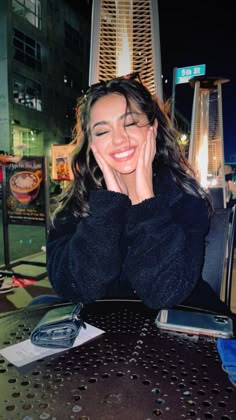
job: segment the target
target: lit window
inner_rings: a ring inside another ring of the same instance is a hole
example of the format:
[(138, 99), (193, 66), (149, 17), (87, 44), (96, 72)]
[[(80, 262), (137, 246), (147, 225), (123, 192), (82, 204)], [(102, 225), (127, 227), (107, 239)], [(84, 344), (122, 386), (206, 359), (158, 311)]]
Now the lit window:
[(18, 14), (24, 18), (30, 23), (37, 28), (41, 30), (42, 15), (41, 14), (41, 0), (13, 0), (12, 5), (14, 13)]
[(41, 85), (35, 81), (24, 77), (15, 73), (14, 78), (13, 92), (14, 102), (21, 105), (34, 109), (38, 111), (42, 111), (42, 98)]
[(13, 152), (19, 156), (39, 156), (44, 154), (44, 149), (43, 132), (30, 128), (15, 126), (13, 128)]

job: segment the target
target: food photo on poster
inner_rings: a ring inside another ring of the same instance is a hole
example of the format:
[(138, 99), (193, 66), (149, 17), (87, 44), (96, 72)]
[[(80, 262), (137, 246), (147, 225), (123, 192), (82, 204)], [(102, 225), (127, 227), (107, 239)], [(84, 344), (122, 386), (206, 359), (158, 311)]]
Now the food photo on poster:
[(40, 224), (45, 222), (45, 187), (44, 183), (45, 177), (45, 166), (43, 157), (23, 157), (20, 162), (8, 165), (6, 169), (6, 195), (7, 199), (6, 201), (8, 221), (9, 223), (26, 224), (30, 224), (33, 222), (36, 224)]
[(9, 182), (10, 184), (10, 189), (13, 195), (14, 195), (18, 202), (24, 205), (27, 205), (34, 200), (38, 196), (40, 189), (40, 184), (42, 180), (42, 170), (38, 170), (34, 172), (32, 171), (22, 171), (14, 173), (11, 177)]

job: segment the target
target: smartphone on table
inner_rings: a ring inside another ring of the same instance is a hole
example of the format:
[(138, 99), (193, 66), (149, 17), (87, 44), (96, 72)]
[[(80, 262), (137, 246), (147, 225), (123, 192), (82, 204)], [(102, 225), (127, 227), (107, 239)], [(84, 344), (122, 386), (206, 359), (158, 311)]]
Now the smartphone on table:
[(188, 310), (172, 309), (164, 309), (160, 310), (155, 320), (156, 326), (161, 329), (166, 330), (178, 332), (183, 332), (187, 334), (206, 335), (214, 337), (218, 337), (227, 338), (233, 337), (233, 324), (232, 320), (229, 316), (208, 313), (200, 312), (196, 312)]

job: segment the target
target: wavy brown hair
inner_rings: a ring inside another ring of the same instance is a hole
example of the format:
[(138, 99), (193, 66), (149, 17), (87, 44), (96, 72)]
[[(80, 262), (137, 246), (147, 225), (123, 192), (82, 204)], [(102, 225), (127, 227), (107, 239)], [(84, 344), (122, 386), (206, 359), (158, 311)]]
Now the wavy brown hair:
[(90, 123), (90, 119), (91, 109), (95, 102), (106, 95), (115, 93), (123, 96), (126, 101), (127, 109), (130, 109), (132, 102), (136, 104), (142, 113), (146, 115), (151, 126), (157, 118), (158, 123), (157, 138), (157, 151), (153, 163), (153, 172), (156, 173), (158, 168), (163, 165), (168, 166), (174, 180), (182, 189), (191, 194), (203, 197), (206, 201), (210, 211), (212, 207), (210, 199), (208, 194), (200, 185), (195, 178), (193, 170), (181, 151), (178, 141), (178, 133), (170, 121), (169, 114), (164, 105), (160, 103), (156, 97), (151, 95), (148, 89), (141, 83), (135, 79), (119, 78), (115, 78), (107, 82), (101, 82), (91, 86), (86, 93), (79, 99), (77, 111), (77, 121), (74, 132), (74, 141), (78, 143), (73, 155), (72, 162), (72, 168), (74, 179), (59, 198), (56, 209), (53, 214), (53, 218), (63, 209), (76, 217), (85, 217), (89, 215), (89, 195), (90, 191), (98, 188), (106, 188), (102, 173), (95, 159), (92, 151), (90, 147), (91, 142)]

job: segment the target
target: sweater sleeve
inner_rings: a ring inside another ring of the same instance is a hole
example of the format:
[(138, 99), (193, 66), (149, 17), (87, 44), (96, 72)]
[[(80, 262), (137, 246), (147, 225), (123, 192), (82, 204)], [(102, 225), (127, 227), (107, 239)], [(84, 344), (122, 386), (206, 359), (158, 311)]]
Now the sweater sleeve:
[(208, 211), (205, 200), (182, 192), (173, 205), (167, 204), (161, 194), (130, 208), (128, 218), (127, 231), (129, 250), (123, 270), (123, 275), (129, 280), (140, 299), (148, 306), (155, 309), (173, 306), (182, 302), (189, 296), (201, 276), (201, 272), (204, 260), (205, 240), (209, 225)]
[(121, 239), (124, 228), (127, 208), (131, 205), (129, 198), (125, 195), (105, 190), (95, 190), (90, 195), (90, 215), (78, 221), (64, 223), (56, 224), (57, 227), (51, 229), (47, 243), (47, 268), (50, 281), (54, 289), (60, 296), (73, 301), (80, 300), (86, 304), (104, 296), (107, 285), (120, 275), (122, 260)]

